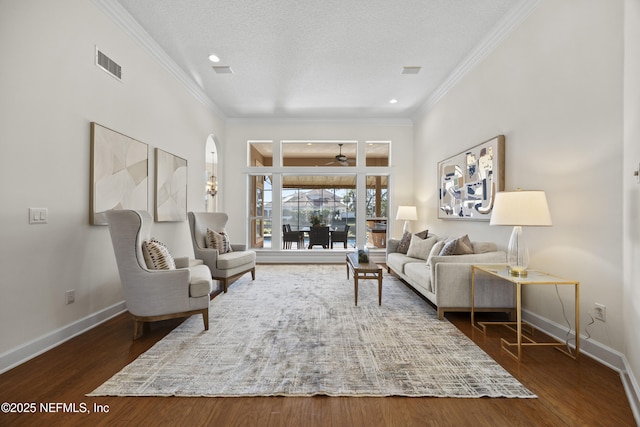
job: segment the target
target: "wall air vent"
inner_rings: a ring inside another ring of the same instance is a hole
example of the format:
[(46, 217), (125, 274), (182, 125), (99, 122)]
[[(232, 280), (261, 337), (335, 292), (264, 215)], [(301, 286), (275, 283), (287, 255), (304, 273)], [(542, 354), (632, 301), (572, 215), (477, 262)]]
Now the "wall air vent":
[(122, 82), (122, 67), (106, 55), (96, 47), (96, 65), (103, 70), (108, 73), (113, 77)]
[(420, 72), (421, 68), (420, 66), (405, 66), (404, 68), (403, 66), (402, 74), (417, 74)]

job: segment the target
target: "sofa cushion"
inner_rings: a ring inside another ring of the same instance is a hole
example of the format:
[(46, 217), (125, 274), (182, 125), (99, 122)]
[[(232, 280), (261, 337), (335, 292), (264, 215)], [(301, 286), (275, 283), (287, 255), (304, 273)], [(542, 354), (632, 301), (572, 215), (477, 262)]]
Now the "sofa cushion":
[(412, 263), (407, 263), (405, 266), (405, 274), (413, 283), (418, 283), (424, 287), (428, 291), (432, 292), (431, 277), (431, 272), (429, 267), (425, 263), (421, 262), (416, 262)]
[(420, 260), (413, 258), (407, 256), (407, 255), (396, 252), (387, 255), (387, 266), (399, 273), (404, 274), (405, 272), (405, 266), (409, 263), (422, 263)]
[(171, 270), (176, 269), (175, 261), (169, 252), (165, 244), (153, 238), (142, 242), (142, 248), (143, 256), (148, 269), (153, 270)]
[(217, 259), (217, 265), (216, 265), (218, 269), (227, 270), (237, 267), (239, 267), (252, 262), (255, 262), (256, 257), (256, 253), (253, 251), (234, 251), (223, 254), (220, 254)]
[(497, 245), (493, 242), (472, 242), (473, 250), (474, 253), (478, 254), (490, 252), (496, 252), (497, 250)]
[(410, 242), (409, 248), (407, 252), (407, 256), (424, 260), (426, 261), (433, 245), (437, 242), (437, 237), (433, 236), (422, 240), (419, 236), (413, 235)]
[(397, 252), (401, 253), (402, 254), (407, 254), (408, 249), (412, 238), (412, 234), (410, 232), (406, 231), (405, 231), (398, 244), (397, 248)]

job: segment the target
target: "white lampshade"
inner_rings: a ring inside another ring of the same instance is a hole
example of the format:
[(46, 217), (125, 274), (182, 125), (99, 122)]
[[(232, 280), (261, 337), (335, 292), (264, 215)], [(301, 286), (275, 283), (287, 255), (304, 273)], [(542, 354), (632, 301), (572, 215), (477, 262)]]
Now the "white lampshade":
[(517, 191), (513, 192), (497, 192), (491, 215), (490, 225), (498, 225), (513, 226), (508, 248), (508, 262), (511, 274), (515, 276), (526, 276), (529, 259), (528, 249), (521, 226), (551, 226), (552, 223), (544, 191)]
[(417, 220), (417, 210), (415, 206), (399, 206), (397, 211), (396, 220), (404, 220), (403, 233), (409, 231), (409, 227), (408, 222), (410, 221)]
[(491, 214), (490, 225), (532, 226), (551, 226), (552, 224), (546, 198), (544, 191), (520, 191), (511, 192), (497, 192)]
[(410, 221), (417, 220), (417, 210), (416, 206), (399, 206), (397, 211), (396, 220), (401, 220)]

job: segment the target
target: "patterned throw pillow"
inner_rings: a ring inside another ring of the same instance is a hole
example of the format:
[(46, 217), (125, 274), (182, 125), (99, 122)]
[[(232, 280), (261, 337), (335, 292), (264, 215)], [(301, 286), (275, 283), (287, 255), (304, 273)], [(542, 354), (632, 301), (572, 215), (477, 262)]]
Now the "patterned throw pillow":
[(229, 237), (224, 230), (217, 232), (209, 228), (208, 227), (206, 234), (206, 239), (205, 243), (207, 248), (216, 249), (221, 254), (232, 252), (232, 250)]
[(407, 254), (408, 249), (411, 241), (412, 235), (409, 231), (405, 231), (398, 245), (397, 251), (398, 253)]
[(148, 269), (153, 270), (172, 270), (176, 269), (175, 261), (169, 252), (165, 244), (153, 238), (142, 243), (143, 255)]
[(451, 240), (446, 243), (438, 255), (442, 256), (457, 255), (472, 254), (474, 253), (472, 244), (467, 234), (456, 239)]
[(446, 256), (453, 255), (455, 251), (456, 247), (457, 239), (447, 241), (442, 248), (439, 254), (439, 256)]

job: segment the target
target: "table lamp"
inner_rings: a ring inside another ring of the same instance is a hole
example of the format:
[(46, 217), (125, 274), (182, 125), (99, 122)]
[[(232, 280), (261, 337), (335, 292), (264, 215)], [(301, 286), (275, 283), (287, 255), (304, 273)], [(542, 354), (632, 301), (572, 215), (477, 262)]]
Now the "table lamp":
[(509, 242), (507, 259), (511, 276), (526, 277), (529, 260), (529, 253), (523, 233), (522, 226), (551, 226), (552, 224), (546, 198), (544, 191), (523, 191), (519, 189), (514, 192), (497, 192), (491, 215), (490, 225), (514, 226)]
[(417, 210), (415, 206), (399, 206), (397, 211), (396, 220), (404, 220), (403, 233), (409, 230), (408, 222), (411, 221), (417, 220)]

